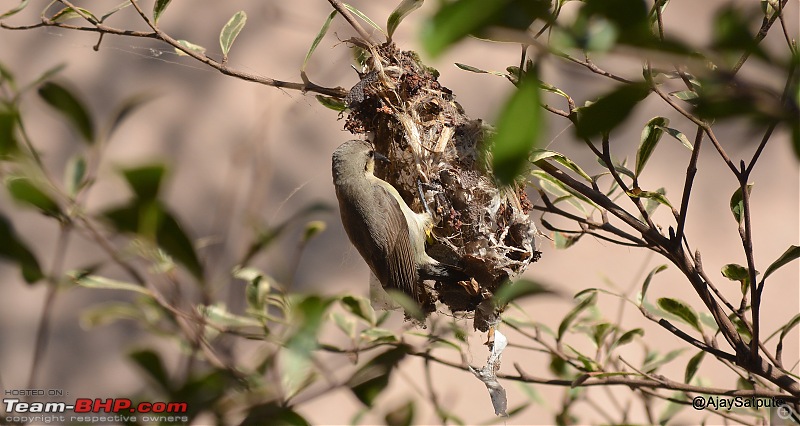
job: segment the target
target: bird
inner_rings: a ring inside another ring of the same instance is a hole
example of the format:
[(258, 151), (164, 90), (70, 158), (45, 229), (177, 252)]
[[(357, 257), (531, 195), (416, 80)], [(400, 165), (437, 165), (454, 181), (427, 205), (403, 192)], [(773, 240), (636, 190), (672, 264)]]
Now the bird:
[(441, 263), (429, 256), (424, 249), (427, 236), (432, 227), (432, 219), (429, 213), (416, 213), (410, 208), (392, 185), (374, 175), (376, 158), (387, 162), (386, 157), (376, 151), (370, 142), (362, 140), (351, 140), (344, 143), (335, 150), (332, 157), (332, 174), (343, 226), (350, 240), (385, 290), (400, 290), (423, 307), (429, 298), (422, 283), (423, 280), (453, 281), (470, 280), (458, 266)]

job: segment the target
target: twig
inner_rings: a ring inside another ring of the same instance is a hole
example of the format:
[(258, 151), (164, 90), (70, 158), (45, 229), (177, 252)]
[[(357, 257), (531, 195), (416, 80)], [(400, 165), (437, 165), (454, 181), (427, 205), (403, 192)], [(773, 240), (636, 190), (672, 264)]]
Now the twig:
[(679, 105), (658, 87), (658, 85), (653, 82), (650, 88), (674, 109), (682, 115), (694, 123), (702, 128), (712, 142), (716, 149), (731, 171), (738, 176), (738, 171), (733, 163), (719, 142), (708, 124), (687, 111)]
[(769, 30), (778, 17), (782, 15), (782, 11), (788, 0), (780, 0), (780, 9), (776, 11), (771, 17), (767, 18), (765, 17), (759, 30), (752, 43), (739, 59), (736, 65), (731, 70), (732, 75), (736, 75), (749, 57), (767, 35)]
[(624, 182), (614, 166), (610, 150), (609, 135), (605, 134), (602, 139), (602, 158), (612, 176), (623, 191), (635, 205), (651, 230), (656, 230), (657, 228), (644, 207), (639, 197), (634, 197), (630, 196), (630, 190)]
[(350, 11), (338, 0), (328, 0), (329, 3), (344, 17), (354, 30), (358, 33), (360, 37), (373, 46), (378, 44), (372, 38), (369, 34), (361, 25), (356, 19)]
[(703, 136), (703, 130), (702, 126), (697, 126), (697, 130), (695, 136), (693, 148), (690, 160), (686, 170), (686, 177), (684, 185), (678, 219), (677, 227), (674, 244), (679, 247), (684, 236), (685, 223), (688, 216), (688, 206), (695, 176), (697, 172), (697, 167)]
[(55, 302), (58, 291), (59, 279), (63, 267), (72, 227), (69, 223), (62, 223), (55, 249), (54, 259), (48, 279), (48, 285), (47, 292), (40, 316), (39, 322), (36, 333), (36, 337), (31, 366), (27, 385), (28, 389), (35, 389), (37, 374), (41, 369), (41, 361), (46, 349), (49, 336), (51, 317), (54, 310), (53, 306)]
[(140, 15), (151, 28), (152, 32), (125, 30), (114, 28), (101, 23), (97, 23), (90, 27), (71, 25), (47, 20), (37, 24), (25, 26), (13, 26), (0, 22), (0, 27), (11, 30), (24, 30), (42, 27), (53, 27), (79, 31), (93, 32), (123, 36), (158, 39), (181, 51), (196, 60), (222, 73), (239, 79), (277, 88), (299, 91), (303, 93), (312, 92), (337, 98), (344, 98), (347, 93), (346, 89), (340, 87), (332, 88), (320, 86), (310, 82), (287, 82), (237, 70), (221, 62), (216, 61), (203, 54), (190, 50), (179, 43), (172, 37), (155, 27), (139, 6), (136, 0), (131, 0), (131, 4), (136, 8)]

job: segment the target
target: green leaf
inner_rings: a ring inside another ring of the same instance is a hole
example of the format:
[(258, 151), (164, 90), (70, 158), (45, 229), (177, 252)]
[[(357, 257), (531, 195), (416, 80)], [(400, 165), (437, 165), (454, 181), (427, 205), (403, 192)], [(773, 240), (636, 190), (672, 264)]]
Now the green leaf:
[(579, 241), (583, 234), (581, 233), (574, 235), (565, 234), (564, 232), (556, 231), (554, 233), (554, 244), (557, 249), (566, 249), (570, 247)]
[(57, 202), (41, 188), (39, 183), (25, 177), (9, 177), (5, 183), (8, 190), (13, 199), (23, 204), (31, 206), (39, 210), (44, 214), (48, 216), (58, 217), (63, 216), (62, 212)]
[[(685, 392), (679, 391), (667, 396), (669, 400), (658, 416), (657, 424), (664, 425), (670, 424), (671, 419), (686, 407), (690, 405)], [(674, 401), (684, 401), (687, 403), (680, 403)]]
[(534, 149), (531, 156), (530, 161), (534, 163), (540, 160), (547, 159), (551, 159), (568, 168), (578, 174), (588, 182), (592, 183), (592, 178), (574, 162), (561, 153), (544, 149)]
[(418, 303), (402, 291), (388, 288), (386, 292), (393, 303), (401, 307), (407, 316), (421, 322), (424, 321), (426, 316), (423, 312)]
[(582, 194), (567, 186), (554, 177), (545, 172), (541, 170), (533, 170), (530, 174), (539, 179), (539, 180), (543, 182), (547, 182), (557, 188), (564, 193), (571, 195), (594, 208), (599, 209), (599, 207), (592, 201)]
[(354, 339), (355, 337), (356, 323), (354, 319), (346, 316), (339, 312), (333, 312), (331, 315), (334, 322), (340, 330), (346, 334), (349, 338)]
[(664, 132), (662, 129), (669, 125), (669, 120), (664, 117), (655, 117), (648, 121), (642, 131), (639, 146), (636, 157), (635, 175), (638, 179), (652, 153), (660, 140)]
[(592, 327), (592, 332), (591, 336), (595, 345), (599, 348), (603, 343), (608, 334), (615, 329), (614, 325), (606, 322), (602, 322), (593, 326)]
[(12, 72), (1, 63), (0, 64), (0, 85), (7, 83), (13, 89), (17, 88), (16, 87), (15, 79)]
[(326, 317), (326, 312), (334, 300), (330, 298), (313, 295), (308, 296), (295, 296), (301, 299), (298, 301), (293, 301), (291, 313), (291, 323), (295, 327), (295, 331), (286, 344), (287, 347), (300, 352), (307, 356), (317, 347), (317, 335)]
[(247, 415), (244, 420), (240, 423), (240, 426), (261, 426), (265, 424), (269, 424), (291, 426), (310, 426), (309, 422), (291, 408), (275, 402), (269, 402), (252, 407), (247, 410)]
[[(150, 200), (144, 197), (154, 197), (157, 192), (157, 181), (150, 179), (137, 180), (133, 177), (125, 176), (135, 180), (139, 186), (134, 189), (141, 196), (128, 205), (111, 209), (103, 213), (104, 217), (109, 220), (118, 231), (123, 232), (134, 233), (151, 240), (166, 253), (180, 263), (198, 280), (203, 280), (203, 266), (198, 259), (191, 241), (174, 215), (156, 200)], [(145, 176), (152, 178), (152, 174), (145, 174)]]
[(84, 179), (86, 175), (86, 162), (82, 155), (78, 155), (71, 158), (67, 164), (65, 171), (64, 181), (65, 183), (65, 188), (70, 197), (74, 198), (83, 187), (85, 184)]
[(401, 2), (388, 17), (387, 22), (387, 26), (388, 38), (391, 39), (395, 31), (404, 18), (412, 12), (422, 6), (424, 0), (402, 0)]
[(221, 31), (219, 38), (221, 48), (223, 55), (223, 60), (227, 59), (228, 54), (233, 43), (246, 24), (247, 16), (244, 11), (239, 11), (231, 17)]
[(779, 339), (778, 347), (779, 349), (775, 352), (780, 352), (780, 348), (782, 348), (784, 338), (789, 334), (788, 333), (800, 323), (800, 314), (797, 314), (786, 324), (780, 329), (781, 331)]
[[(52, 21), (57, 23), (61, 23), (71, 19), (83, 18), (77, 10), (70, 7), (65, 7), (54, 14), (50, 19)], [(77, 9), (83, 14), (90, 18), (89, 22), (96, 23), (101, 22), (88, 10), (83, 8), (78, 7)]]
[(389, 343), (393, 343), (399, 340), (393, 331), (381, 328), (371, 328), (366, 330), (361, 333), (361, 337), (365, 340), (370, 343), (381, 342)]
[(588, 138), (601, 133), (608, 133), (622, 123), (631, 113), (637, 104), (647, 97), (651, 90), (646, 83), (640, 82), (621, 86), (609, 93), (600, 97), (597, 101), (585, 107), (577, 108), (578, 116), (576, 131), (577, 137)]
[(104, 14), (100, 19), (101, 20), (98, 21), (103, 22), (108, 18), (121, 10), (122, 10), (132, 5), (133, 4), (129, 1), (124, 1), (109, 11)]
[(141, 309), (128, 302), (110, 302), (95, 306), (81, 312), (80, 321), (81, 327), (88, 329), (110, 324), (116, 321), (124, 319), (128, 319), (145, 322), (146, 320)]
[(337, 98), (327, 96), (319, 95), (314, 96), (318, 102), (327, 108), (339, 112), (346, 110), (347, 106), (343, 101)]
[(667, 269), (667, 265), (660, 265), (652, 270), (644, 280), (641, 292), (641, 297), (642, 301), (644, 301), (649, 287), (652, 279), (654, 275), (662, 271)]
[(671, 136), (679, 141), (684, 146), (691, 151), (694, 149), (692, 144), (686, 136), (681, 132), (673, 128), (665, 127), (661, 127), (661, 129)]
[[(619, 173), (632, 179), (634, 179), (634, 174), (631, 170), (626, 167), (627, 159), (620, 164), (613, 164), (613, 168)], [(605, 163), (603, 159), (597, 157), (597, 162), (606, 169), (611, 170), (609, 166)], [(613, 160), (612, 158), (612, 163), (616, 163)]]
[[(744, 208), (743, 203), (742, 190), (739, 186), (732, 196), (730, 200), (730, 209), (737, 223), (741, 223), (743, 219)], [(747, 184), (746, 186), (747, 194), (750, 195), (753, 185), (754, 184)]]
[(690, 384), (698, 369), (705, 355), (706, 351), (700, 351), (689, 360), (686, 366), (684, 379), (684, 383)]
[(641, 337), (644, 335), (644, 330), (640, 328), (636, 328), (626, 332), (619, 337), (609, 349), (609, 354), (614, 349), (618, 347), (629, 343), (633, 341), (634, 337), (638, 336)]
[(163, 389), (169, 392), (172, 388), (168, 373), (159, 354), (152, 350), (147, 349), (134, 351), (129, 354), (129, 357), (157, 383)]
[(18, 152), (18, 143), (16, 135), (17, 117), (17, 112), (14, 110), (0, 110), (0, 160), (9, 155)]
[(648, 213), (648, 214), (652, 214), (658, 204), (661, 204), (666, 206), (672, 208), (671, 204), (664, 194), (665, 190), (664, 188), (660, 188), (655, 191), (640, 191), (637, 193), (629, 192), (626, 194), (634, 198), (643, 198), (654, 201), (654, 203), (644, 207)]
[(550, 1), (512, 0), (498, 0), (494, 1), (476, 0), (461, 0), (444, 3), (429, 21), (424, 26), (422, 32), (422, 42), (424, 47), (431, 56), (438, 56), (453, 44), (470, 34), (478, 33), (490, 26), (500, 26), (520, 30), (527, 29), (535, 18), (549, 19)]
[(351, 313), (365, 321), (369, 326), (375, 326), (376, 324), (375, 312), (370, 303), (366, 298), (348, 295), (341, 298), (340, 302), (345, 309)]
[[(313, 53), (316, 49), (323, 38), (326, 34), (333, 19), (338, 12), (334, 9), (329, 15), (324, 23), (322, 27), (313, 41), (306, 55), (301, 68), (301, 72), (304, 72), (311, 57)], [(317, 95), (317, 99), (319, 100), (321, 95)], [(322, 104), (327, 106), (325, 103)], [(323, 102), (320, 100), (321, 104)]]
[(659, 355), (656, 353), (650, 353), (646, 358), (644, 364), (641, 368), (642, 371), (646, 373), (652, 373), (663, 365), (673, 360), (683, 353), (687, 348), (682, 348), (671, 351), (664, 355)]
[(309, 241), (316, 236), (321, 233), (325, 230), (327, 225), (324, 221), (316, 220), (307, 223), (304, 229), (302, 239), (301, 241), (305, 243)]
[[(206, 51), (206, 48), (202, 46), (194, 44), (186, 40), (177, 40), (178, 44), (187, 50), (194, 53), (199, 55), (204, 56)], [(175, 48), (176, 53), (180, 56), (188, 56), (190, 55), (180, 48)]]
[(154, 6), (153, 13), (153, 17), (154, 25), (158, 26), (157, 25), (159, 20), (161, 16), (168, 6), (172, 0), (156, 0)]
[(749, 276), (749, 272), (747, 268), (737, 264), (725, 264), (721, 269), (722, 275), (732, 281), (740, 281), (747, 280)]
[(678, 99), (688, 102), (692, 102), (699, 97), (698, 93), (692, 90), (686, 90), (684, 91), (677, 91), (669, 93), (670, 95), (675, 97)]
[(179, 262), (183, 264), (192, 275), (199, 280), (203, 280), (203, 266), (200, 262), (195, 252), (192, 242), (184, 231), (182, 226), (174, 216), (169, 212), (163, 209), (161, 222), (157, 234), (157, 242), (160, 247)]
[[(580, 352), (575, 348), (569, 345), (564, 345), (569, 349), (577, 355), (578, 359), (583, 365), (583, 371), (592, 372), (599, 371), (600, 367), (597, 362), (590, 357)], [(587, 379), (580, 377), (571, 384), (571, 387), (576, 387), (583, 381)]]
[(748, 17), (737, 8), (730, 5), (720, 9), (716, 14), (713, 25), (713, 48), (718, 51), (749, 52), (762, 59), (766, 59), (766, 52), (762, 49), (754, 38), (749, 27)]
[(533, 76), (521, 82), (516, 91), (503, 108), (497, 122), (497, 132), (492, 139), (491, 147), (492, 159), (492, 169), (495, 176), (502, 184), (511, 184), (517, 176), (523, 172), (530, 154), (543, 130), (544, 122), (540, 105), (540, 95), (538, 85)]
[(378, 355), (366, 363), (354, 373), (346, 383), (346, 384), (360, 401), (367, 407), (372, 407), (375, 400), (386, 387), (388, 385), (390, 376), (393, 370), (397, 365), (406, 355), (410, 349), (407, 345), (402, 344)]
[(414, 400), (409, 400), (409, 401), (387, 412), (384, 418), (387, 426), (409, 426), (413, 424), (415, 409)]
[(26, 7), (29, 2), (29, 0), (22, 0), (19, 5), (18, 5), (14, 8), (0, 15), (0, 19), (3, 19), (11, 16), (21, 11)]
[(271, 279), (262, 272), (256, 268), (235, 266), (231, 274), (236, 278), (246, 282), (245, 295), (249, 307), (257, 312), (261, 312), (264, 308), (266, 300), (270, 293), (271, 287)]
[(71, 271), (66, 274), (73, 282), (82, 287), (96, 289), (102, 289), (115, 290), (130, 291), (151, 297), (153, 297), (152, 293), (146, 288), (140, 285), (111, 279), (96, 275), (88, 274), (82, 271)]
[(258, 327), (262, 324), (257, 320), (251, 317), (237, 315), (229, 311), (225, 305), (221, 302), (218, 302), (212, 305), (198, 305), (197, 308), (198, 313), (205, 318), (207, 322), (223, 327), (230, 328), (253, 327)]
[(365, 14), (356, 8), (349, 4), (345, 3), (342, 5), (352, 13), (377, 30), (385, 35), (386, 35), (383, 29), (372, 20)]
[(122, 170), (123, 176), (133, 191), (140, 202), (148, 202), (157, 199), (164, 176), (166, 173), (166, 167), (161, 164), (152, 164), (133, 168)]
[(79, 132), (87, 143), (93, 143), (95, 135), (92, 119), (84, 105), (73, 93), (63, 86), (52, 82), (45, 82), (38, 90), (39, 95), (51, 106), (64, 115)]
[(128, 98), (118, 105), (111, 118), (107, 134), (110, 137), (126, 118), (140, 107), (153, 99), (150, 95), (140, 94), (139, 95), (135, 95)]
[(699, 321), (698, 316), (694, 309), (685, 303), (679, 300), (671, 298), (659, 298), (657, 301), (657, 305), (663, 310), (676, 316), (699, 332), (702, 332), (702, 328)]
[(29, 249), (22, 240), (19, 239), (12, 226), (6, 217), (0, 215), (0, 239), (3, 243), (0, 246), (0, 258), (4, 258), (16, 262), (20, 267), (24, 280), (29, 284), (39, 281), (45, 277), (35, 256)]
[(554, 292), (537, 282), (525, 279), (521, 279), (513, 282), (509, 281), (504, 282), (495, 293), (494, 296), (495, 305), (499, 307), (504, 307), (509, 303), (523, 297), (534, 296), (548, 294), (554, 294)]
[(52, 78), (66, 68), (66, 63), (61, 63), (47, 70), (31, 82), (25, 85), (23, 89), (20, 90), (20, 93), (26, 92), (33, 88), (37, 88), (44, 82)]
[(472, 66), (460, 63), (455, 63), (455, 66), (463, 70), (475, 73), (484, 74), (490, 74), (500, 76), (505, 76), (506, 74), (496, 71), (488, 71)]
[(796, 246), (792, 245), (777, 259), (768, 267), (762, 279), (763, 281), (770, 275), (774, 272), (781, 267), (794, 260), (800, 258), (800, 246)]
[(556, 340), (560, 341), (564, 334), (578, 315), (587, 308), (595, 304), (597, 299), (597, 292), (592, 292), (581, 298), (579, 303), (563, 318), (559, 326)]

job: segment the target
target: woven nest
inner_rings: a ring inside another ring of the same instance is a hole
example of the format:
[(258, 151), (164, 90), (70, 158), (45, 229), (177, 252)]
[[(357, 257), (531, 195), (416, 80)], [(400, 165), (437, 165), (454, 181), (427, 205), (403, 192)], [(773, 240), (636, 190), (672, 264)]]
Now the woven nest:
[[(389, 163), (376, 165), (376, 175), (395, 187), (413, 211), (423, 212), (419, 187), (434, 218), (433, 240), (427, 249), (428, 254), (441, 262), (461, 267), (472, 278), (469, 282), (449, 283), (438, 282), (425, 288), (432, 302), (439, 301), (455, 314), (474, 314), (474, 327), (484, 332), (497, 321), (499, 308), (492, 301), (492, 296), (501, 284), (520, 274), (541, 256), (536, 249), (536, 228), (528, 214), (531, 207), (522, 185), (500, 187), (493, 178), (487, 153), (488, 137), (492, 131), (479, 120), (470, 119), (455, 100), (452, 92), (437, 81), (439, 72), (422, 64), (415, 52), (398, 50), (392, 42), (369, 48), (370, 57), (360, 75), (361, 79), (350, 91), (345, 100), (349, 110), (344, 128), (355, 134), (364, 135), (372, 140), (377, 151), (389, 158)], [(435, 310), (435, 304), (422, 307), (426, 314)]]

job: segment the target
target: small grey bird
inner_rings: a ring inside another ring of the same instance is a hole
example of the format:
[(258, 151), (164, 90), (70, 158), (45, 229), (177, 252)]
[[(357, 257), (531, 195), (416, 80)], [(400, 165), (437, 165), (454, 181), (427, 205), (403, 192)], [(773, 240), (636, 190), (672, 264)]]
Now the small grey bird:
[(470, 279), (456, 267), (443, 264), (432, 258), (425, 251), (426, 236), (432, 225), (430, 214), (413, 212), (394, 187), (373, 175), (376, 158), (385, 159), (381, 154), (375, 152), (372, 144), (366, 141), (351, 140), (338, 147), (333, 153), (332, 162), (333, 181), (339, 203), (342, 222), (350, 240), (384, 288), (400, 290), (417, 302), (424, 305), (428, 298), (421, 281), (426, 279), (444, 281), (457, 281)]

